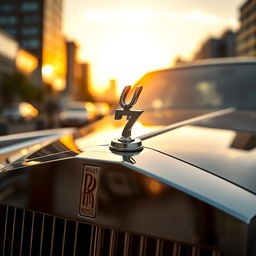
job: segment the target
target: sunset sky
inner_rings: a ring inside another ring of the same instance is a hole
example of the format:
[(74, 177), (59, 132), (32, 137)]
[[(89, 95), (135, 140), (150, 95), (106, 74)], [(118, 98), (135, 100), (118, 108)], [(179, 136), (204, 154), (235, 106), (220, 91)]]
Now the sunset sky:
[(239, 7), (246, 1), (236, 0), (153, 0), (74, 0), (64, 0), (64, 33), (71, 39), (75, 39), (80, 46), (80, 59), (91, 63), (93, 85), (98, 89), (104, 89), (109, 83), (109, 79), (117, 79), (119, 86), (122, 86), (133, 83), (142, 75), (146, 72), (151, 70), (169, 67), (171, 66), (175, 57), (180, 55), (188, 59), (192, 56), (200, 43), (209, 36), (217, 36), (223, 33), (226, 28), (238, 28)]

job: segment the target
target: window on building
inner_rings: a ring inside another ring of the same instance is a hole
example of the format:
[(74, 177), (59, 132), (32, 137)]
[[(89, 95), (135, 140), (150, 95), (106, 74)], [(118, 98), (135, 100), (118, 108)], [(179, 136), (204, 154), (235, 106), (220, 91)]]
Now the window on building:
[(30, 14), (32, 15), (26, 16), (23, 18), (23, 22), (26, 24), (37, 23), (39, 23), (40, 19), (39, 15), (34, 14)]
[(8, 13), (14, 11), (16, 7), (14, 4), (12, 4), (2, 3), (4, 4), (0, 4), (0, 11), (6, 13)]
[(21, 10), (26, 12), (29, 11), (35, 11), (39, 10), (39, 3), (37, 2), (23, 2), (21, 5)]
[(26, 29), (26, 27), (22, 29), (22, 34), (26, 36), (35, 36), (39, 34), (39, 29), (36, 27), (27, 27)]
[(11, 24), (10, 25), (18, 23), (17, 22), (17, 17), (13, 15), (9, 16), (1, 16), (0, 19), (0, 25), (7, 25)]
[(40, 45), (40, 41), (37, 39), (26, 39), (28, 40), (23, 40), (21, 43), (22, 47), (29, 49), (37, 49)]
[(11, 35), (15, 37), (16, 35), (17, 37), (17, 30), (14, 28), (5, 28), (5, 31)]

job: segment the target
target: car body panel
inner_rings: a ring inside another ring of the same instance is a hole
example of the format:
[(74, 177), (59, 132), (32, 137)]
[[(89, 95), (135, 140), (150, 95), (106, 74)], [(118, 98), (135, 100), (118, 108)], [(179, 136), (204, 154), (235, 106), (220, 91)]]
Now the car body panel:
[[(5, 223), (0, 230), (0, 239), (4, 233), (4, 247), (6, 236), (12, 237), (11, 232), (5, 235), (11, 220), (17, 211), (29, 214), (33, 223), (35, 214), (42, 214), (42, 220), (46, 216), (53, 216), (53, 226), (58, 218), (62, 218), (64, 222), (73, 221), (91, 226), (94, 246), (101, 246), (102, 241), (97, 233), (104, 228), (115, 230), (128, 234), (139, 234), (141, 238), (140, 249), (143, 245), (144, 236), (154, 237), (158, 241), (165, 238), (174, 243), (187, 244), (191, 247), (200, 246), (210, 248), (211, 255), (238, 256), (254, 256), (256, 251), (256, 192), (254, 187), (256, 154), (255, 147), (255, 111), (236, 111), (234, 107), (217, 111), (210, 109), (147, 109), (134, 128), (132, 136), (140, 136), (144, 146), (143, 151), (132, 153), (119, 153), (109, 150), (110, 139), (119, 137), (126, 120), (113, 122), (113, 116), (108, 116), (79, 130), (62, 130), (62, 132), (44, 133), (11, 137), (0, 140), (2, 153), (0, 171), (0, 209), (6, 208), (5, 219), (0, 211), (0, 221)], [(86, 215), (82, 210), (84, 201), (88, 199), (94, 214)], [(90, 167), (98, 172), (89, 181), (85, 178)], [(52, 245), (54, 241), (52, 227), (47, 230), (52, 232)], [(5, 246), (12, 245), (10, 238)], [(91, 255), (98, 255), (95, 249)], [(32, 240), (32, 230), (28, 236)], [(190, 67), (176, 68), (182, 70)], [(214, 62), (208, 66), (218, 64)], [(25, 216), (22, 222), (26, 222)], [(190, 255), (196, 255), (195, 251)]]
[[(238, 129), (242, 126), (252, 130), (256, 121), (256, 112), (251, 112), (247, 114), (237, 112), (202, 121), (189, 126), (185, 126), (180, 128), (149, 139), (144, 141), (144, 145), (150, 147), (181, 160), (203, 169), (239, 186), (255, 194), (256, 190), (255, 184), (256, 176), (256, 133), (251, 131), (246, 132), (246, 129)], [(224, 120), (229, 119), (231, 115), (233, 122), (225, 124)]]
[[(228, 255), (243, 255), (246, 250), (245, 245), (250, 219), (256, 210), (256, 199), (254, 195), (209, 173), (151, 149), (145, 149), (139, 154), (131, 157), (114, 154), (105, 146), (93, 148), (74, 157), (57, 159), (39, 163), (25, 163), (14, 170), (5, 171), (1, 173), (1, 199), (2, 203), (20, 208), (62, 217), (74, 219), (126, 231), (145, 234), (188, 243), (221, 248)], [(100, 167), (97, 213), (96, 218), (84, 217), (79, 214), (83, 169), (85, 165)], [(235, 241), (236, 246), (231, 247), (226, 241)], [(231, 200), (235, 196), (237, 201)]]

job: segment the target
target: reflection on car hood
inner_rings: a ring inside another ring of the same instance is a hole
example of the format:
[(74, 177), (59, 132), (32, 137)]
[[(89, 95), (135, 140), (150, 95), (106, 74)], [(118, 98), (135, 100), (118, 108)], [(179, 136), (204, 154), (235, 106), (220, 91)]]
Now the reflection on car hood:
[(235, 112), (226, 115), (211, 119), (207, 119), (192, 125), (188, 125), (150, 138), (144, 141), (144, 145), (174, 157), (212, 173), (240, 186), (256, 194), (256, 188), (255, 184), (256, 176), (256, 112)]
[[(150, 137), (144, 137), (144, 146), (171, 156), (212, 173), (238, 185), (256, 194), (256, 189), (254, 185), (256, 178), (256, 112), (236, 112), (224, 115), (214, 118), (208, 118), (199, 122), (166, 131), (161, 134), (152, 132)], [(58, 138), (50, 139), (46, 137), (44, 143), (40, 142), (32, 146), (19, 150), (20, 156), (15, 158), (11, 153), (5, 156), (8, 161), (1, 160), (4, 166), (8, 166), (9, 169), (26, 165), (30, 165), (65, 158), (72, 157), (90, 149), (90, 147), (109, 144), (112, 138), (120, 136), (123, 126), (125, 122), (119, 121), (113, 122), (113, 116), (109, 116), (74, 133), (66, 133)], [(175, 111), (165, 110), (163, 111), (153, 111), (144, 113), (138, 126), (134, 130), (134, 135), (138, 136), (147, 133), (160, 129), (171, 123), (167, 118), (179, 121), (209, 112), (210, 111)]]

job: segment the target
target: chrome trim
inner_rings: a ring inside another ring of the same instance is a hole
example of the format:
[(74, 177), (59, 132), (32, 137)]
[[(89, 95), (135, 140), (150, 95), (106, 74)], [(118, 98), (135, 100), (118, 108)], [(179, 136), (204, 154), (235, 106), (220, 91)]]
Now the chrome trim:
[(32, 254), (32, 248), (33, 244), (32, 243), (33, 241), (34, 227), (35, 214), (33, 211), (32, 216), (32, 223), (31, 228), (30, 243), (30, 250), (29, 255), (31, 256)]
[[(158, 256), (165, 256), (166, 254), (162, 250), (164, 242), (169, 244), (168, 255), (175, 256), (179, 256), (183, 255), (180, 248), (182, 246), (188, 249), (188, 256), (197, 256), (204, 255), (194, 249), (194, 253), (190, 248), (194, 245), (180, 243), (147, 236), (142, 234), (135, 234), (103, 227), (98, 225), (88, 224), (45, 214), (27, 210), (23, 210), (23, 221), (26, 217), (26, 223), (28, 223), (25, 231), (21, 233), (21, 244), (24, 244), (24, 248), (20, 247), (20, 255), (25, 253), (23, 249), (27, 250), (30, 249), (28, 255), (33, 255), (33, 241), (34, 237), (39, 238), (35, 229), (40, 222), (36, 223), (36, 216), (41, 216), (40, 221), (42, 228), (40, 238), (40, 245), (39, 254), (52, 255), (56, 254), (54, 247), (61, 241), (56, 241), (54, 236), (55, 236), (57, 229), (56, 223), (57, 219), (63, 221), (64, 227), (62, 238), (61, 250), (56, 255), (66, 255), (68, 251), (72, 251), (72, 255), (76, 255), (76, 252), (82, 255), (98, 256), (106, 253), (110, 256), (133, 256), (136, 250), (136, 255), (143, 256), (150, 254)], [(15, 212), (20, 209), (14, 207), (1, 205), (1, 209), (5, 214), (5, 226), (0, 228), (1, 232), (6, 229), (6, 234), (5, 241), (0, 241), (3, 246), (8, 245), (3, 252), (3, 255), (14, 255), (12, 248), (15, 248), (14, 240), (13, 238), (16, 234), (14, 232), (17, 222)], [(77, 248), (78, 231), (80, 225), (85, 232), (79, 234), (80, 244), (82, 240), (83, 247)], [(44, 242), (44, 231), (47, 235), (47, 229), (52, 233), (49, 241)], [(212, 256), (219, 256), (214, 249), (206, 248), (208, 253), (212, 253)], [(75, 226), (75, 232), (67, 233), (71, 224)], [(74, 243), (67, 243), (67, 238), (74, 239)], [(86, 239), (91, 239), (88, 247), (85, 246)], [(12, 231), (8, 231), (7, 224), (12, 225)], [(50, 247), (50, 251), (46, 252), (42, 252), (42, 248), (46, 249)], [(155, 246), (150, 247), (152, 241)], [(25, 236), (31, 231), (30, 236)], [(12, 241), (11, 248), (10, 247), (10, 241)], [(46, 222), (45, 217), (49, 218)], [(23, 224), (22, 231), (25, 228)], [(136, 240), (135, 244), (132, 242)]]
[(111, 230), (110, 242), (109, 249), (109, 256), (114, 256), (114, 251), (116, 240), (116, 232), (115, 230)]
[(42, 218), (41, 230), (40, 245), (39, 255), (41, 256), (42, 255), (42, 251), (43, 239), (44, 227), (45, 219), (45, 215), (43, 215)]
[(208, 119), (213, 118), (231, 113), (235, 111), (236, 110), (234, 107), (230, 107), (228, 108), (227, 108), (209, 113), (205, 114), (189, 119), (179, 122), (170, 125), (165, 128), (155, 131), (145, 134), (138, 137), (142, 140), (145, 140), (150, 138), (161, 134), (178, 128), (187, 125), (191, 125), (197, 122)]
[(145, 252), (146, 238), (145, 236), (141, 236), (140, 240), (139, 255), (140, 256), (145, 256)]
[(3, 244), (4, 242), (3, 247), (3, 256), (5, 254), (5, 250), (6, 238), (7, 228), (8, 212), (9, 208), (7, 205), (5, 220), (4, 235)]
[(13, 255), (13, 249), (14, 243), (13, 245), (14, 239), (15, 230), (16, 216), (16, 208), (14, 208), (14, 212), (13, 225), (12, 233), (11, 248), (11, 253), (9, 254)]
[(78, 226), (78, 222), (76, 222), (75, 234), (74, 241), (73, 256), (77, 255), (76, 254), (77, 239)]
[(124, 249), (123, 255), (126, 256), (124, 255), (129, 255), (130, 247), (129, 248), (130, 240), (130, 234), (126, 232), (125, 234)]
[(53, 246), (54, 240), (55, 226), (56, 217), (54, 215), (53, 220), (52, 229), (51, 244), (50, 255), (53, 255)]
[(64, 255), (65, 246), (66, 232), (67, 221), (65, 218), (64, 225), (63, 235), (62, 244), (62, 251), (61, 255)]

